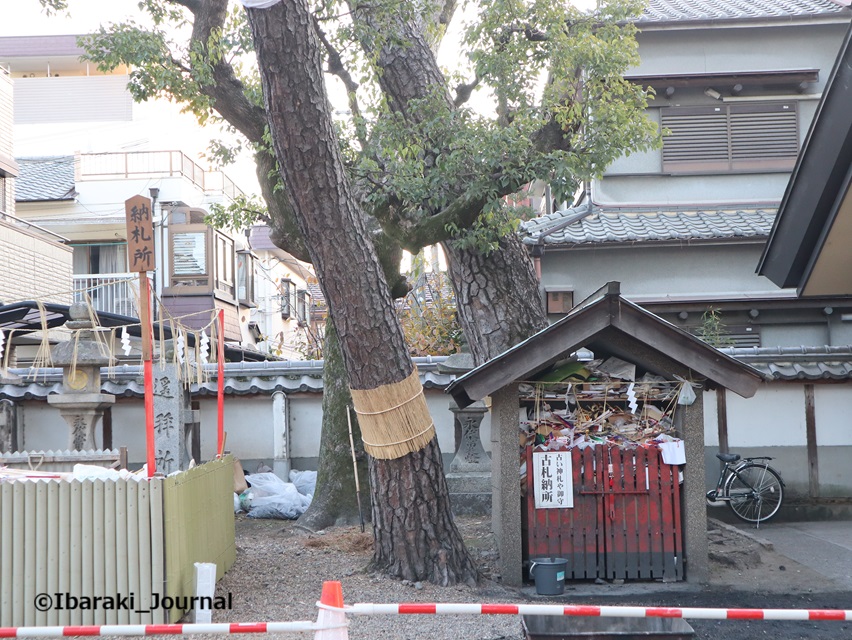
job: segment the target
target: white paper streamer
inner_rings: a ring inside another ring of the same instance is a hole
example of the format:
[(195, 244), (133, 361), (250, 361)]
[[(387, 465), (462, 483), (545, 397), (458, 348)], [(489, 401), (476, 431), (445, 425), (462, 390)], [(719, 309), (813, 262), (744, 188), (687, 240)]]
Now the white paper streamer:
[(5, 336), (2, 330), (0, 330), (0, 368), (3, 368), (2, 367), (3, 359), (2, 361), (5, 345)]
[(126, 357), (130, 355), (132, 347), (131, 346), (129, 333), (127, 331), (126, 327), (122, 327), (121, 338), (120, 337), (121, 347)]
[(180, 364), (184, 364), (185, 354), (185, 340), (184, 333), (180, 331), (176, 340), (175, 345), (175, 350), (177, 359)]
[(207, 335), (205, 330), (202, 330), (199, 345), (199, 357), (202, 362), (207, 362), (209, 355), (209, 339)]
[(638, 408), (638, 401), (637, 403), (634, 387), (634, 383), (631, 382), (628, 387), (626, 395), (631, 413), (637, 414)]

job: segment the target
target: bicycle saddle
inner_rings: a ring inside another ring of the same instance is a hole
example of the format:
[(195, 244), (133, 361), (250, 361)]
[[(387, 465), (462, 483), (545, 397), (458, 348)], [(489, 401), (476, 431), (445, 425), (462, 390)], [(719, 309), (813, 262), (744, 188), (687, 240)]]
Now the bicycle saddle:
[(741, 457), (739, 454), (727, 453), (717, 453), (716, 456), (719, 459), (724, 462), (729, 463), (735, 462), (741, 459)]

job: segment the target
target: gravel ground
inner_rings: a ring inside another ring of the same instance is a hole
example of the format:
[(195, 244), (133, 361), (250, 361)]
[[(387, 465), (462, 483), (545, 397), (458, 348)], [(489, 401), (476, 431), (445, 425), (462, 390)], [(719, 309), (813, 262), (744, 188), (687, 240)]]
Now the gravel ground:
[[(570, 584), (562, 597), (537, 596), (533, 586), (517, 589), (500, 586), (489, 518), (459, 518), (457, 522), (469, 547), (490, 580), (478, 589), (464, 586), (442, 588), (426, 583), (413, 584), (364, 571), (371, 556), (372, 539), (369, 530), (363, 535), (358, 527), (334, 528), (320, 534), (308, 534), (287, 521), (257, 520), (237, 516), (237, 562), (217, 587), (217, 595), (233, 594), (233, 610), (214, 612), (214, 622), (315, 620), (323, 580), (340, 579), (345, 603), (450, 602), (507, 602), (767, 608), (852, 608), (852, 593), (840, 591), (823, 577), (725, 526), (711, 522), (711, 584), (703, 588), (685, 583)], [(422, 616), (350, 616), (349, 638), (353, 640), (375, 639), (416, 640), (522, 640), (526, 637), (516, 616)], [(717, 639), (771, 638), (781, 640), (852, 638), (852, 623), (838, 622), (711, 621), (691, 620), (696, 639)], [(286, 637), (313, 638), (312, 634), (291, 634)]]

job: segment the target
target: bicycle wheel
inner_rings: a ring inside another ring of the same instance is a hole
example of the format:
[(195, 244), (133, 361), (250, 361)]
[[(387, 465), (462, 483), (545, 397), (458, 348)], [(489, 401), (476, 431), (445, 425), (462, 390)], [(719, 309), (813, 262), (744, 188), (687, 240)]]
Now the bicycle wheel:
[(748, 463), (738, 468), (728, 478), (724, 486), (725, 495), (730, 498), (728, 505), (735, 515), (743, 521), (754, 523), (766, 522), (777, 514), (782, 504), (784, 493), (784, 486), (780, 476), (775, 470), (768, 466), (756, 463)]

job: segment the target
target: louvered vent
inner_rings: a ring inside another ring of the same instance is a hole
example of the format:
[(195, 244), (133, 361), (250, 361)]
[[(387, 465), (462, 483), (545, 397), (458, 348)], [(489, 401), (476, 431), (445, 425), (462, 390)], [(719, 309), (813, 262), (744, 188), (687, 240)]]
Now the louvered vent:
[(672, 173), (750, 170), (788, 170), (793, 168), (798, 152), (798, 121), (795, 102), (785, 103), (726, 105), (706, 107), (668, 108), (661, 112), (662, 126), (671, 133), (663, 139), (663, 170)]

